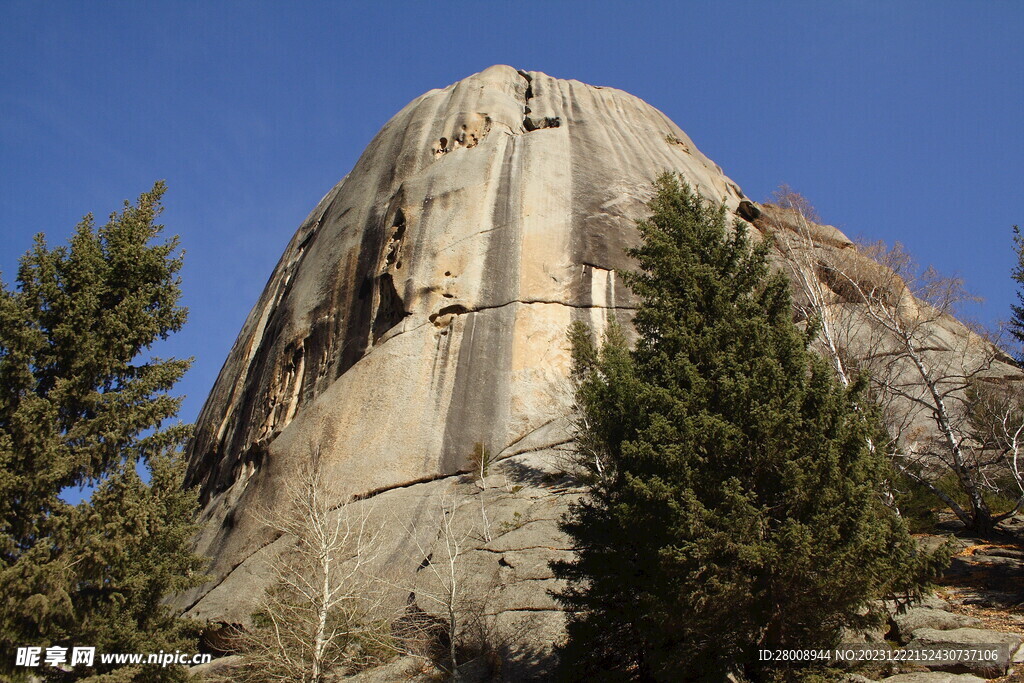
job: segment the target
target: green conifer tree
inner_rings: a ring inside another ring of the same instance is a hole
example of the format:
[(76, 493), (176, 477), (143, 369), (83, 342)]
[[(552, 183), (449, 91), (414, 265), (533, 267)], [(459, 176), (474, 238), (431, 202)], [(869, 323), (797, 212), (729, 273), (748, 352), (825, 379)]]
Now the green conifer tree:
[[(1024, 345), (1024, 235), (1021, 234), (1020, 227), (1015, 225), (1013, 229), (1013, 238), (1016, 261), (1011, 274), (1013, 280), (1017, 283), (1018, 289), (1016, 294), (1018, 304), (1011, 304), (1011, 319), (1009, 325), (1010, 334), (1018, 343)], [(1024, 364), (1024, 352), (1021, 357), (1017, 358), (1018, 364)]]
[[(181, 400), (167, 393), (189, 367), (191, 360), (143, 358), (145, 350), (182, 327), (188, 311), (179, 305), (181, 256), (176, 238), (156, 243), (164, 226), (156, 224), (165, 185), (159, 183), (97, 229), (90, 214), (79, 224), (68, 246), (49, 248), (41, 234), (21, 261), (14, 289), (0, 283), (0, 594), (0, 672), (13, 670), (17, 646), (95, 646), (98, 652), (151, 652), (195, 649), (196, 645), (163, 602), (166, 595), (198, 583), (203, 562), (187, 549), (198, 507), (195, 495), (182, 489), (183, 465), (177, 452), (191, 427), (168, 423), (177, 413)], [(64, 673), (57, 667), (43, 667), (28, 673), (72, 680), (113, 669), (96, 665)], [(96, 485), (90, 500), (71, 506), (60, 497), (64, 489)], [(182, 675), (166, 670), (146, 674), (151, 681)], [(135, 470), (139, 462), (149, 467), (150, 483), (144, 483)], [(138, 672), (123, 669), (118, 675), (127, 681)]]
[(638, 223), (643, 245), (631, 251), (640, 268), (623, 279), (641, 301), (633, 323), (639, 339), (632, 351), (622, 330), (613, 324), (599, 349), (584, 325), (570, 329), (581, 416), (580, 459), (592, 484), (562, 522), (578, 551), (574, 560), (552, 565), (567, 586), (557, 597), (569, 612), (568, 641), (560, 651), (562, 672), (567, 680), (721, 680), (730, 671), (757, 681), (766, 671), (757, 660), (758, 647), (833, 646), (843, 628), (865, 625), (877, 616), (868, 609), (873, 598), (888, 593), (914, 594), (934, 569), (937, 558), (918, 552), (901, 519), (884, 505), (880, 490), (888, 465), (870, 445), (883, 440), (864, 380), (845, 390), (822, 360), (808, 350), (809, 335), (793, 323), (788, 285), (783, 275), (769, 272), (767, 240), (754, 245), (740, 221), (729, 231), (724, 208), (708, 205), (673, 174), (659, 177), (649, 219)]

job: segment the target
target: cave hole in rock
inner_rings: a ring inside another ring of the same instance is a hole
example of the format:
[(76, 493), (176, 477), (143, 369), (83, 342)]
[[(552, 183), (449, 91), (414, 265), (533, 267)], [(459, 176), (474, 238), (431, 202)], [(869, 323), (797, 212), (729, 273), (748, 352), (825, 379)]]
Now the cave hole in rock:
[(542, 129), (560, 127), (561, 123), (560, 117), (541, 117), (535, 118), (531, 116), (527, 116), (524, 120), (524, 127), (529, 132)]
[(442, 308), (437, 312), (428, 317), (429, 322), (433, 322), (440, 317), (451, 314), (458, 315), (467, 313), (470, 311), (466, 307), (460, 304), (453, 304)]
[(392, 222), (391, 233), (388, 244), (385, 250), (385, 255), (381, 270), (385, 271), (393, 265), (400, 269), (400, 263), (398, 260), (402, 243), (406, 229), (406, 220), (404, 214), (401, 209), (398, 209)]

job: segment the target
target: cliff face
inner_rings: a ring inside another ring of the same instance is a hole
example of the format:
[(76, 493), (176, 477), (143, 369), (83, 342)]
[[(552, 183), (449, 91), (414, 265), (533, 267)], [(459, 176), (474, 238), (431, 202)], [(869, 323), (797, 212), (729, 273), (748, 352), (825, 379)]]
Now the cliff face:
[[(335, 489), (340, 514), (357, 509), (385, 532), (375, 557), (419, 611), (437, 610), (416, 595), (433, 591), (425, 568), (440, 542), (438, 512), (456, 496), (463, 501), (456, 526), (468, 541), (460, 561), (460, 591), (475, 599), (476, 615), (509, 636), (510, 656), (531, 676), (546, 667), (544, 653), (561, 632), (563, 616), (547, 591), (558, 586), (547, 565), (571, 551), (556, 521), (579, 491), (558, 465), (570, 443), (567, 326), (577, 319), (601, 328), (612, 312), (627, 320), (634, 303), (613, 272), (630, 266), (623, 251), (636, 241), (635, 219), (644, 216), (653, 178), (667, 170), (678, 171), (696, 190), (754, 223), (755, 235), (805, 232), (776, 209), (762, 215), (680, 129), (654, 108), (621, 91), (495, 66), (446, 88), (426, 93), (402, 109), (376, 136), (350, 173), (324, 197), (296, 232), (239, 335), (199, 419), (189, 456), (188, 484), (199, 485), (204, 506), (199, 551), (212, 556), (211, 582), (180, 600), (192, 617), (246, 623), (288, 538), (272, 536), (260, 518), (285, 502), (283, 494), (304, 464), (316, 456)], [(809, 259), (861, 259), (847, 239), (833, 227), (811, 226)], [(932, 354), (953, 354), (972, 333), (948, 316), (936, 323)], [(494, 454), (496, 462), (483, 485), (461, 475), (478, 445)], [(837, 299), (835, 304), (856, 317), (856, 302)], [(1008, 365), (996, 373), (1018, 376)]]
[(565, 412), (566, 328), (574, 318), (601, 323), (614, 308), (630, 308), (629, 296), (615, 282), (614, 269), (627, 266), (623, 250), (635, 239), (634, 219), (642, 215), (652, 179), (666, 169), (678, 170), (705, 195), (738, 205), (740, 190), (660, 111), (621, 91), (495, 66), (446, 88), (419, 96), (383, 127), (349, 174), (322, 199), (295, 233), (233, 347), (199, 419), (190, 453), (189, 484), (199, 484), (208, 522), (200, 549), (215, 556), (214, 575), (221, 576), (259, 546), (258, 532), (240, 511), (255, 505), (273, 505), (275, 489), (314, 444), (338, 481), (354, 494), (459, 471), (478, 442), (498, 454)]

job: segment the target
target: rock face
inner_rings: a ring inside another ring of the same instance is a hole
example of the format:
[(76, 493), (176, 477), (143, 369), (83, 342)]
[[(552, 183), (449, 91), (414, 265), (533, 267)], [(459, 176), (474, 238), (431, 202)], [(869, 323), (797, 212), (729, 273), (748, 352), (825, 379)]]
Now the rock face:
[(634, 220), (642, 215), (652, 179), (668, 168), (678, 170), (703, 193), (736, 208), (743, 195), (662, 112), (621, 91), (495, 66), (446, 88), (419, 96), (383, 127), (349, 174), (323, 198), (296, 232), (242, 330), (201, 413), (190, 453), (189, 484), (199, 485), (207, 524), (199, 548), (216, 558), (212, 573), (219, 579), (267, 540), (242, 510), (273, 505), (281, 484), (315, 446), (336, 478), (354, 494), (460, 471), (477, 442), (499, 454), (567, 411), (565, 328), (577, 318), (601, 325), (610, 312), (632, 306), (627, 293), (617, 284), (614, 269), (628, 266), (623, 250), (635, 240)]
[[(572, 552), (556, 521), (578, 492), (557, 466), (570, 441), (567, 328), (572, 320), (588, 321), (600, 330), (613, 313), (626, 320), (635, 303), (616, 280), (615, 270), (631, 267), (624, 251), (637, 240), (634, 220), (643, 216), (653, 179), (666, 170), (677, 171), (704, 196), (723, 203), (735, 214), (762, 227), (764, 214), (662, 112), (623, 92), (497, 65), (441, 90), (430, 91), (409, 104), (384, 126), (347, 176), (324, 197), (297, 230), (238, 337), (201, 414), (189, 455), (188, 484), (199, 486), (204, 507), (198, 550), (212, 557), (211, 582), (180, 599), (191, 616), (225, 622), (247, 623), (270, 575), (268, 568), (290, 539), (273, 537), (260, 519), (284, 502), (282, 492), (303, 465), (316, 456), (335, 488), (339, 509), (372, 506), (379, 527), (387, 531), (380, 563), (404, 578), (409, 605), (428, 614), (439, 610), (423, 597), (437, 591), (424, 571), (441, 542), (437, 512), (454, 493), (473, 502), (459, 511), (459, 525), (475, 529), (460, 563), (466, 594), (488, 597), (475, 612), (520, 638), (505, 651), (506, 675), (519, 680), (542, 674), (550, 664), (545, 655), (562, 631), (562, 616), (547, 590), (557, 587), (547, 564)], [(850, 242), (835, 228), (814, 225), (815, 249), (850, 250)], [(482, 485), (465, 473), (475, 450), (493, 453), (496, 462)], [(970, 335), (964, 326), (949, 320), (945, 335)]]
[[(741, 193), (661, 112), (622, 92), (496, 66), (447, 88), (428, 93), (413, 101), (382, 128), (349, 175), (330, 191), (298, 229), (244, 326), (201, 415), (191, 454), (190, 483), (200, 484), (204, 504), (260, 486), (249, 478), (287, 457), (298, 441), (321, 441), (344, 476), (370, 489), (459, 469), (476, 442), (498, 451), (552, 418), (552, 386), (564, 375), (563, 330), (573, 317), (601, 321), (612, 308), (630, 306), (612, 271), (627, 265), (622, 249), (634, 240), (633, 220), (641, 215), (652, 177), (667, 169), (678, 169), (706, 195), (737, 205)], [(337, 436), (329, 438), (316, 420), (329, 421)]]

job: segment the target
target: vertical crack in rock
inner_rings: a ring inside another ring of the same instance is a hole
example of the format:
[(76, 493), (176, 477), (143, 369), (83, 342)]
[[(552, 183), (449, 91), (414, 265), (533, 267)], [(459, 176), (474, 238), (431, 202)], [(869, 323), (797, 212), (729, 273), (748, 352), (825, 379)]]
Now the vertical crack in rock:
[(386, 273), (393, 265), (397, 269), (401, 269), (401, 263), (399, 260), (400, 252), (406, 229), (406, 221), (403, 211), (399, 208), (396, 213), (392, 226), (392, 232), (386, 248), (384, 258), (381, 267), (381, 274)]
[(517, 72), (527, 81), (527, 87), (525, 94), (524, 116), (523, 125), (527, 132), (548, 128), (558, 128), (561, 124), (561, 118), (557, 116), (552, 117), (542, 116), (533, 116), (530, 105), (530, 101), (534, 98), (533, 79), (531, 75), (527, 72), (521, 70)]
[(265, 401), (267, 412), (262, 424), (255, 438), (257, 442), (267, 441), (277, 435), (292, 417), (298, 404), (306, 369), (306, 337), (286, 346), (282, 355), (284, 362), (277, 368)]
[(323, 391), (329, 383), (330, 370), (335, 358), (335, 354), (339, 332), (338, 327), (339, 323), (338, 310), (340, 306), (341, 292), (336, 288), (332, 294), (318, 305), (311, 314), (312, 323), (303, 343), (305, 353), (304, 372), (300, 378), (300, 383), (295, 386), (293, 403), (280, 427), (281, 430), (290, 422), (297, 408)]

